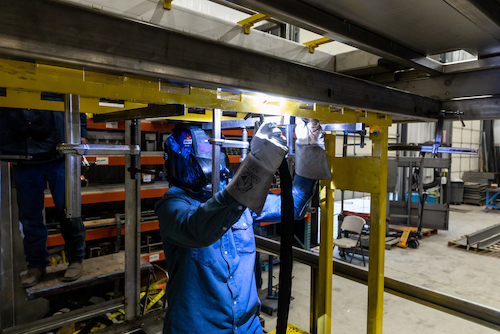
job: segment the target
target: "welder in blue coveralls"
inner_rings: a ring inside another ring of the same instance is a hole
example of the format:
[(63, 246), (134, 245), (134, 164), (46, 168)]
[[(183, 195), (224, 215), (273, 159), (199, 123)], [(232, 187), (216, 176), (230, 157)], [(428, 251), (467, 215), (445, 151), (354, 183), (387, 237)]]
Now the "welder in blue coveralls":
[[(168, 303), (163, 333), (263, 333), (258, 316), (260, 305), (256, 289), (254, 271), (256, 250), (252, 225), (254, 221), (280, 221), (281, 201), (279, 195), (268, 194), (271, 182), (287, 151), (286, 141), (281, 132), (274, 123), (264, 122), (255, 134), (251, 142), (249, 153), (230, 182), (224, 187), (227, 170), (222, 156), (220, 167), (222, 190), (212, 196), (210, 191), (212, 148), (208, 142), (209, 136), (197, 126), (176, 126), (165, 141), (166, 164), (168, 176), (172, 186), (155, 206), (155, 211), (159, 218), (160, 228), (167, 268), (170, 278), (167, 287), (167, 299)], [(317, 120), (298, 120), (296, 131), (296, 175), (293, 181), (293, 191), (295, 219), (300, 219), (305, 215), (316, 184), (316, 180), (332, 178), (324, 147), (321, 129)]]

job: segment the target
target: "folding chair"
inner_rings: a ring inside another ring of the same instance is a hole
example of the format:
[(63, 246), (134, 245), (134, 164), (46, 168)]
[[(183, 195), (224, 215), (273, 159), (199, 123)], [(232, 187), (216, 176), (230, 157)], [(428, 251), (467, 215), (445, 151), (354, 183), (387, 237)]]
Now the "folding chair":
[(346, 216), (343, 221), (341, 227), (341, 231), (345, 231), (353, 233), (358, 235), (357, 239), (353, 239), (346, 237), (342, 237), (333, 240), (334, 248), (336, 245), (339, 249), (353, 249), (351, 258), (349, 263), (352, 263), (352, 260), (357, 248), (359, 247), (363, 258), (363, 263), (366, 267), (364, 255), (364, 251), (362, 246), (361, 241), (362, 230), (366, 222), (363, 218), (356, 216)]

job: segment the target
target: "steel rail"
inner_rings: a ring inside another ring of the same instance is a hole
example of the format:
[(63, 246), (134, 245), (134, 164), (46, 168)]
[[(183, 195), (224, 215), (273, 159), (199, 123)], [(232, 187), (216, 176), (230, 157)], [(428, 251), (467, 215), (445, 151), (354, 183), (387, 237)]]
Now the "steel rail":
[(124, 307), (124, 298), (118, 298), (112, 300), (79, 309), (62, 314), (42, 319), (2, 330), (1, 334), (36, 334), (41, 333), (64, 326), (66, 324), (83, 321), (103, 314), (117, 310)]
[[(384, 280), (385, 292), (389, 293), (456, 316), (496, 330), (500, 330), (500, 310), (469, 301), (432, 290), (427, 289), (385, 276)], [(368, 281), (368, 271), (349, 264), (334, 260), (334, 274), (366, 285)], [(319, 267), (319, 255), (315, 253), (294, 247), (293, 250), (293, 257), (295, 261), (305, 264), (315, 269)], [(260, 236), (255, 236), (257, 248), (259, 250), (279, 255), (279, 242), (274, 241)]]

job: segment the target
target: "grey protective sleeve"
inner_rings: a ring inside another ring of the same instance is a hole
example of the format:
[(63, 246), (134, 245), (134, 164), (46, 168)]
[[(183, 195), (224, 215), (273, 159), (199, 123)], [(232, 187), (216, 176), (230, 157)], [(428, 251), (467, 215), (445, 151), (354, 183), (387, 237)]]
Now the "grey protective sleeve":
[(332, 178), (331, 170), (330, 168), (325, 150), (321, 147), (317, 145), (306, 145), (296, 144), (296, 155), (295, 172), (296, 174), (309, 179), (318, 180), (327, 180)]

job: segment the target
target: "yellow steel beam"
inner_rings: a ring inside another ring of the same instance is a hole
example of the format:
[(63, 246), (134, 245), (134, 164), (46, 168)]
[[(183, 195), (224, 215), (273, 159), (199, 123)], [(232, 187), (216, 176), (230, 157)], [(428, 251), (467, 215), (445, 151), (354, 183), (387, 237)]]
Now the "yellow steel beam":
[(336, 158), (332, 158), (332, 165), (334, 166), (332, 174), (332, 178), (335, 189), (349, 190), (362, 192), (375, 193), (380, 192), (380, 183), (378, 178), (380, 171), (380, 160), (369, 157), (340, 157)]
[[(180, 103), (192, 107), (198, 107), (268, 115), (288, 115), (302, 117), (316, 118), (323, 122), (336, 122), (349, 123), (360, 122), (370, 125), (390, 125), (392, 121), (391, 116), (375, 113), (355, 110), (334, 106), (313, 104), (306, 106), (295, 100), (270, 96), (262, 94), (228, 94), (217, 89), (189, 86), (181, 86), (165, 83), (158, 79), (130, 76), (121, 76), (41, 64), (37, 64), (11, 60), (0, 59), (0, 87), (7, 88), (7, 96), (0, 99), (11, 99), (9, 92), (14, 91), (48, 92), (63, 94), (77, 94), (83, 98), (122, 100), (127, 102), (143, 104), (153, 103), (162, 104)], [(102, 113), (112, 111), (107, 108), (98, 108), (91, 113)], [(14, 107), (23, 108), (21, 103)]]
[(383, 304), (384, 282), (384, 265), (385, 243), (386, 209), (387, 191), (387, 162), (388, 140), (388, 126), (374, 126), (370, 128), (370, 137), (372, 140), (372, 157), (380, 162), (378, 173), (375, 177), (379, 182), (379, 191), (371, 194), (370, 222), (369, 259), (368, 286), (368, 302), (367, 333), (372, 334), (381, 334), (383, 325)]
[[(333, 181), (329, 180), (320, 182), (321, 193), (321, 197), (320, 244), (318, 279), (318, 288), (316, 292), (316, 299), (318, 304), (316, 307), (318, 312), (317, 327), (318, 333), (325, 334), (331, 334), (332, 296), (333, 257), (333, 232), (334, 210), (334, 188)], [(325, 137), (325, 146), (332, 171), (336, 167), (333, 163), (333, 158), (335, 154), (335, 134), (327, 134)]]
[(331, 42), (333, 42), (333, 40), (329, 38), (325, 37), (324, 37), (317, 39), (303, 43), (305, 45), (309, 47), (309, 51), (310, 53), (314, 53), (316, 48), (321, 45), (324, 44)]
[(267, 19), (270, 17), (264, 14), (258, 13), (238, 22), (237, 23), (243, 26), (245, 35), (246, 34), (250, 34), (251, 30), (251, 28), (254, 24)]
[[(59, 111), (64, 111), (64, 102), (60, 101), (53, 101), (41, 100), (40, 92), (35, 92), (19, 90), (8, 89), (6, 96), (0, 96), (0, 107), (33, 109)], [(80, 100), (80, 110), (92, 117), (93, 114), (103, 114), (113, 112), (117, 112), (129, 109), (143, 108), (148, 106), (144, 103), (137, 103), (125, 101), (123, 107), (104, 106), (100, 105), (100, 99), (94, 98), (88, 98), (82, 97)], [(204, 114), (199, 114), (189, 113), (184, 116), (168, 117), (165, 119), (202, 122), (212, 122), (212, 109), (206, 109)], [(229, 120), (234, 119), (234, 117), (224, 116), (222, 120)], [(238, 117), (243, 118), (247, 113), (243, 113)]]
[(0, 96), (0, 107), (17, 108), (36, 109), (43, 110), (64, 111), (64, 102), (41, 100), (41, 96), (40, 92), (34, 92), (18, 90), (8, 89), (6, 91), (6, 96)]

